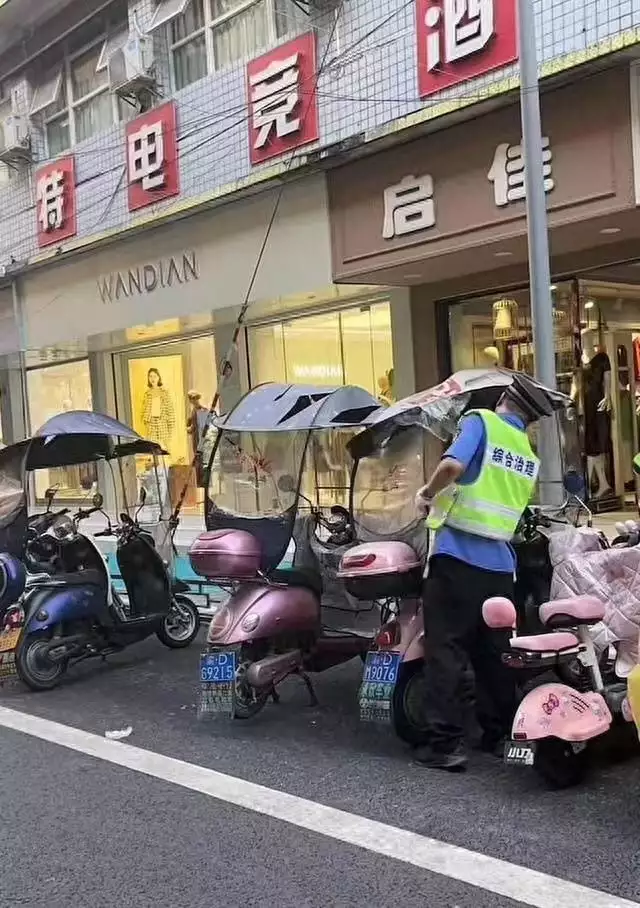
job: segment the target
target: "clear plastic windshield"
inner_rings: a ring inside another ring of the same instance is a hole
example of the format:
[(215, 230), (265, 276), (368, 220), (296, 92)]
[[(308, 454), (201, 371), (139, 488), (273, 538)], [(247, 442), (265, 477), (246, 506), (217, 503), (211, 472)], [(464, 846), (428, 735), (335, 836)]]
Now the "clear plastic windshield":
[[(216, 508), (240, 517), (261, 517), (282, 515), (294, 505), (309, 431), (241, 433), (222, 430), (220, 434), (210, 473), (208, 495)], [(286, 475), (288, 482), (281, 482)]]
[(415, 494), (424, 483), (424, 454), (425, 432), (420, 426), (401, 428), (370, 455), (359, 461), (354, 481), (353, 494), (353, 514), (359, 530), (374, 536), (390, 536), (403, 533), (416, 522)]
[[(339, 504), (348, 509), (353, 460), (347, 448), (347, 444), (358, 430), (354, 429), (330, 429), (313, 431), (310, 436), (305, 459), (305, 466), (302, 478), (301, 490), (304, 495), (320, 508), (327, 509)], [(305, 507), (305, 503), (302, 499), (299, 506), (302, 511)]]

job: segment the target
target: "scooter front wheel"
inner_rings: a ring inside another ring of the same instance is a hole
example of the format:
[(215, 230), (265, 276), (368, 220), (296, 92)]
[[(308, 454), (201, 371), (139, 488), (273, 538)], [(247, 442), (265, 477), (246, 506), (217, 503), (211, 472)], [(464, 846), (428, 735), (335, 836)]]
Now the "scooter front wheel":
[(56, 687), (67, 670), (68, 661), (56, 662), (52, 661), (46, 654), (46, 650), (52, 640), (48, 637), (38, 634), (25, 637), (19, 645), (16, 655), (16, 667), (18, 675), (24, 684), (34, 691), (50, 690)]
[(193, 641), (197, 635), (200, 623), (200, 616), (196, 606), (187, 596), (175, 594), (170, 609), (157, 632), (158, 639), (167, 647), (171, 649), (179, 649), (188, 647)]

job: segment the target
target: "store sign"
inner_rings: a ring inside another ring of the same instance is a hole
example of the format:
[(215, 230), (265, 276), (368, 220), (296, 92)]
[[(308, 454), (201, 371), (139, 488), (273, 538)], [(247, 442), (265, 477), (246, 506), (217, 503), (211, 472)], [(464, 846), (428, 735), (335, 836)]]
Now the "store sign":
[(190, 251), (178, 256), (172, 257), (99, 277), (97, 282), (100, 297), (103, 304), (108, 304), (132, 297), (153, 293), (156, 289), (176, 287), (199, 279), (199, 266), (195, 251)]
[(169, 102), (156, 108), (128, 123), (126, 127), (127, 156), (128, 204), (129, 211), (135, 211), (161, 200), (178, 195), (180, 191), (179, 174), (179, 163), (177, 139), (177, 119), (175, 102)]
[(310, 143), (317, 141), (319, 137), (319, 125), (316, 89), (316, 42), (315, 33), (309, 32), (248, 63), (247, 68), (247, 85), (249, 113), (250, 164), (256, 165)]
[(384, 207), (383, 238), (390, 239), (399, 236), (403, 236), (435, 226), (436, 220), (433, 179), (429, 174), (418, 177), (412, 175), (405, 177), (398, 183), (389, 187), (384, 190)]
[[(431, 175), (425, 174), (419, 176), (406, 176), (400, 182), (383, 189), (383, 214), (382, 237), (388, 240), (423, 231), (436, 226), (436, 208), (434, 194), (434, 181)], [(497, 147), (487, 176), (493, 187), (494, 202), (497, 207), (503, 207), (515, 202), (524, 200), (526, 196), (524, 158), (521, 144), (500, 143)], [(555, 183), (552, 173), (552, 153), (549, 139), (545, 136), (542, 141), (543, 157), (544, 189), (547, 194), (554, 189)]]
[(58, 160), (38, 169), (35, 175), (35, 186), (37, 217), (37, 232), (38, 244), (40, 248), (61, 242), (77, 234), (75, 164), (74, 156), (70, 156)]
[(513, 63), (517, 60), (516, 0), (416, 0), (418, 54), (418, 85), (420, 98), (424, 98), (461, 83)]
[[(503, 207), (513, 202), (524, 200), (526, 196), (525, 177), (525, 163), (521, 144), (511, 145), (507, 143), (502, 143), (497, 147), (488, 177), (494, 188), (494, 199), (496, 206)], [(545, 136), (542, 140), (544, 188), (547, 194), (554, 189), (555, 184), (552, 174), (552, 154), (549, 138)]]

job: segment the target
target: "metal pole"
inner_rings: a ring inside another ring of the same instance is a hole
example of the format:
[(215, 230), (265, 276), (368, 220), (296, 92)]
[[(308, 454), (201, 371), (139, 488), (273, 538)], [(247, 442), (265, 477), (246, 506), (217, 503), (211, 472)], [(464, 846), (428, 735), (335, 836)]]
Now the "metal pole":
[[(556, 389), (555, 347), (554, 343), (548, 234), (543, 162), (540, 107), (533, 0), (518, 0), (518, 33), (522, 135), (522, 149), (524, 157), (529, 266), (530, 294), (535, 370), (536, 378), (549, 387)], [(540, 484), (542, 503), (560, 503), (563, 497), (562, 484), (562, 464), (558, 432), (550, 419), (540, 422), (539, 439), (539, 453), (542, 462)]]

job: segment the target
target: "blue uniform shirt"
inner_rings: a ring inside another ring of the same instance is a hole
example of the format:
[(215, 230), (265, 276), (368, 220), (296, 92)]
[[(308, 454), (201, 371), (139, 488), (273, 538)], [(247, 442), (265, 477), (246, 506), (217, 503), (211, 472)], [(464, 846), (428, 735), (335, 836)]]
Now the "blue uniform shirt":
[[(436, 532), (430, 555), (447, 555), (477, 567), (490, 571), (514, 574), (516, 566), (515, 554), (510, 544), (502, 541), (490, 539), (449, 527), (445, 525)], [(462, 420), (460, 433), (442, 457), (453, 457), (466, 468), (458, 481), (462, 485), (474, 482), (479, 475), (486, 445), (486, 431), (481, 417), (476, 414), (472, 414)], [(523, 431), (525, 427), (522, 420), (511, 414), (499, 414), (508, 424)]]

